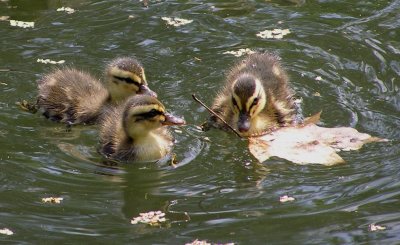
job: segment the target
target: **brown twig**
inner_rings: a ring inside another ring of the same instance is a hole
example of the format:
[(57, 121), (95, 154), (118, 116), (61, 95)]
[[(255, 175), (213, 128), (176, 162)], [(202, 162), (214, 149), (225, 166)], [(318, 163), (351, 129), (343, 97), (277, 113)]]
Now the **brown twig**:
[(192, 94), (192, 98), (206, 109), (213, 115), (217, 117), (220, 120), (229, 128), (239, 137), (242, 138), (242, 136), (231, 126), (220, 116), (210, 108), (207, 106), (194, 95), (196, 94)]

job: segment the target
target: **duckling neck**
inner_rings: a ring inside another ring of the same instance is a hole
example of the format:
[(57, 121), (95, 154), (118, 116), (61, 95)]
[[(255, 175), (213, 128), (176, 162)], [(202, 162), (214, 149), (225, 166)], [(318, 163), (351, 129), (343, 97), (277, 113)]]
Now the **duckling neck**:
[(152, 161), (157, 160), (163, 157), (169, 153), (172, 144), (171, 140), (164, 136), (151, 131), (145, 135), (137, 136), (133, 138), (130, 138), (134, 148), (136, 157), (134, 158), (138, 161)]

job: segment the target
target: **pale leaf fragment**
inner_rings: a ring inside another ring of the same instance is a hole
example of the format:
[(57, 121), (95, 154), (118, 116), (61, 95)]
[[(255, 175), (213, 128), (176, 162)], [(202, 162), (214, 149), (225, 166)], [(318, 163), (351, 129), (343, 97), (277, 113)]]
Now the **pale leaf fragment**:
[(13, 235), (14, 234), (12, 230), (11, 232), (11, 230), (7, 228), (2, 228), (4, 229), (0, 229), (0, 234), (7, 235)]
[(184, 18), (170, 17), (162, 17), (161, 19), (165, 21), (166, 21), (167, 24), (170, 25), (177, 27), (183, 25), (189, 24), (189, 23), (193, 22), (193, 20), (183, 19)]
[(8, 21), (10, 17), (11, 16), (0, 16), (0, 21)]
[(45, 198), (42, 198), (42, 202), (45, 203), (49, 203), (60, 204), (63, 199), (62, 197), (49, 197)]
[(165, 213), (164, 213), (160, 211), (149, 211), (151, 212), (144, 213), (140, 213), (138, 217), (134, 217), (131, 221), (131, 224), (137, 224), (139, 223), (148, 224), (151, 226), (159, 226), (162, 224), (160, 223), (166, 222)]
[(253, 137), (249, 138), (249, 151), (261, 162), (263, 162), (271, 157), (275, 156), (300, 164), (307, 164), (314, 163), (329, 166), (341, 163), (345, 161), (336, 153), (342, 151), (359, 150), (365, 143), (376, 142), (387, 142), (387, 140), (371, 136), (365, 133), (359, 133), (356, 129), (347, 127), (329, 128), (320, 127), (314, 124), (317, 119), (319, 119), (319, 113), (305, 120), (304, 125), (289, 127), (284, 127), (265, 135), (258, 137)]
[(185, 243), (185, 245), (211, 245), (211, 243), (209, 243), (205, 240), (199, 240), (197, 239), (192, 242), (190, 243)]
[(13, 26), (24, 28), (33, 28), (34, 26), (34, 22), (27, 22), (15, 20), (10, 20), (10, 25)]
[(65, 60), (54, 61), (49, 59), (39, 59), (41, 58), (37, 59), (38, 64), (39, 63), (48, 64), (61, 64), (65, 63)]
[(256, 36), (260, 37), (266, 39), (264, 38), (273, 39), (282, 39), (284, 36), (289, 34), (290, 33), (291, 33), (289, 29), (275, 29), (271, 30), (267, 30), (257, 33)]
[(68, 7), (60, 7), (62, 8), (58, 8), (57, 11), (60, 12), (66, 12), (67, 14), (71, 14), (75, 12), (75, 9)]
[(240, 49), (236, 51), (226, 51), (222, 54), (230, 54), (235, 56), (238, 57), (245, 55), (251, 54), (255, 52), (255, 51), (252, 50), (248, 48), (244, 49)]
[(285, 195), (280, 197), (280, 202), (282, 203), (295, 201), (295, 198), (293, 197), (287, 196), (289, 195)]
[(374, 231), (386, 230), (386, 227), (373, 224), (370, 224), (369, 226), (369, 230), (373, 232)]

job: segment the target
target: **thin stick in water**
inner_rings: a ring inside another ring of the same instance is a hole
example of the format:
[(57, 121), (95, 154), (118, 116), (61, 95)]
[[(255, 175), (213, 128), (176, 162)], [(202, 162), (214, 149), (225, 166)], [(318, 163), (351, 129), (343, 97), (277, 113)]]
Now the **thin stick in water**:
[(210, 108), (207, 106), (194, 95), (196, 94), (192, 94), (193, 99), (201, 105), (211, 113), (211, 114), (215, 116), (220, 120), (229, 128), (239, 137), (242, 138), (242, 136), (232, 127), (221, 117), (215, 112)]

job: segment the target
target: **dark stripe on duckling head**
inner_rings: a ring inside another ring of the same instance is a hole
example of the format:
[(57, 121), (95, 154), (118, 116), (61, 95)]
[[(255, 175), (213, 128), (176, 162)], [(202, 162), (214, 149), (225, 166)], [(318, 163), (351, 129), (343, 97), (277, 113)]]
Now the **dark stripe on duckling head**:
[(256, 78), (253, 76), (249, 74), (241, 74), (236, 81), (233, 86), (233, 91), (234, 97), (238, 97), (235, 99), (239, 99), (240, 100), (235, 102), (240, 104), (243, 111), (246, 107), (246, 104), (249, 98), (253, 96), (256, 91)]
[(164, 113), (165, 109), (163, 105), (155, 98), (151, 96), (147, 95), (136, 95), (134, 96), (129, 98), (125, 105), (124, 114), (124, 118), (132, 117), (136, 117), (142, 119), (149, 119), (156, 116), (161, 115)]
[(122, 81), (123, 81), (129, 84), (134, 84), (139, 87), (141, 84), (140, 82), (136, 81), (129, 77), (123, 77), (117, 76), (113, 76), (114, 78), (119, 80)]

